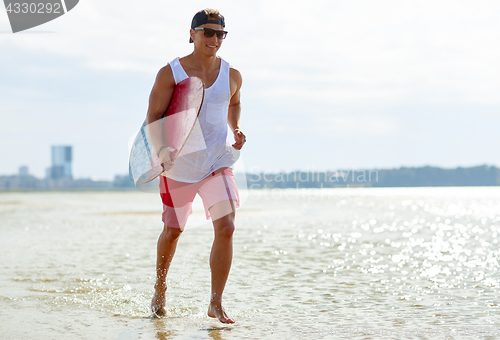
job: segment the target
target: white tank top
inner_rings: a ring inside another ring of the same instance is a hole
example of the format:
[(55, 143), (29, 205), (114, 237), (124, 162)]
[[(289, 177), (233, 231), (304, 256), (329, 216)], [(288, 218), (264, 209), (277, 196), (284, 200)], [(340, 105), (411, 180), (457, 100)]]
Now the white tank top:
[[(239, 151), (233, 148), (227, 140), (228, 124), (227, 126), (228, 109), (231, 96), (229, 75), (230, 65), (220, 57), (221, 62), (218, 76), (216, 80), (210, 87), (205, 89), (204, 99), (199, 116), (191, 133), (184, 147), (176, 160), (173, 168), (161, 174), (177, 181), (192, 183), (203, 180), (216, 170), (225, 167), (232, 167), (239, 156)], [(178, 57), (169, 63), (172, 70), (176, 84), (189, 77), (181, 66)]]

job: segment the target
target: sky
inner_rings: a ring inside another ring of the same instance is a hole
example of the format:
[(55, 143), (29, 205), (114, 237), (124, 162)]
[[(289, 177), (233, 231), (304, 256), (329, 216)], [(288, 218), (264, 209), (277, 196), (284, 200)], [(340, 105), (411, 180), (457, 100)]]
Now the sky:
[(117, 174), (128, 174), (129, 140), (140, 126), (146, 115), (149, 94), (158, 70), (172, 60), (192, 52), (193, 45), (188, 43), (191, 18), (202, 8), (217, 8), (225, 16), (228, 35), (218, 54), (239, 70), (243, 75), (241, 128), (248, 138), (241, 155), (248, 172), (270, 171), (358, 169), (381, 169), (411, 166), (467, 167), (485, 164), (500, 166), (500, 27), (500, 2), (493, 0), (477, 1), (448, 1), (368, 0), (346, 1), (319, 0), (213, 1), (172, 1), (81, 0), (73, 10), (51, 22), (13, 35), (4, 6), (0, 8), (0, 174), (15, 174), (22, 165), (28, 166), (31, 174), (42, 178), (49, 166), (51, 145), (73, 145), (73, 172), (75, 178), (112, 179)]

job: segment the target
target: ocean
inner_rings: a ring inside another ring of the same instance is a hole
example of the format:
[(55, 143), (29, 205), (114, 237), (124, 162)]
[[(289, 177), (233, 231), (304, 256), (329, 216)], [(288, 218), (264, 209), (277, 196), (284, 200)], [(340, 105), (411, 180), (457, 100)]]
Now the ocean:
[(499, 269), (500, 187), (441, 187), (437, 188), (367, 188), (254, 190), (247, 192), (247, 199), (237, 212), (233, 264), (223, 299), (224, 308), (237, 322), (227, 326), (206, 316), (210, 290), (209, 255), (214, 231), (197, 202), (190, 226), (181, 236), (168, 278), (167, 316), (160, 319), (151, 318), (149, 308), (155, 278), (156, 242), (162, 229), (160, 197), (156, 194), (139, 192), (56, 192), (0, 193), (0, 339), (322, 339), (355, 338), (359, 339), (402, 338), (421, 339), (500, 338), (499, 304), (500, 276)]

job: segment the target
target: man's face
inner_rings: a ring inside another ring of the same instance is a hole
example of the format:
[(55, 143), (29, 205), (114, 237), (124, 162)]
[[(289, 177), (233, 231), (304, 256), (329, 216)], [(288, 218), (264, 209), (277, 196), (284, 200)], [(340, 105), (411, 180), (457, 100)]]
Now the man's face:
[[(223, 39), (217, 38), (217, 34), (215, 34), (211, 37), (206, 37), (203, 30), (197, 30), (191, 29), (190, 34), (193, 41), (195, 45), (196, 49), (208, 54), (215, 55), (220, 47), (222, 43)], [(212, 29), (218, 31), (222, 31), (225, 29), (221, 25), (215, 24), (205, 24), (198, 27), (201, 28), (207, 28)]]

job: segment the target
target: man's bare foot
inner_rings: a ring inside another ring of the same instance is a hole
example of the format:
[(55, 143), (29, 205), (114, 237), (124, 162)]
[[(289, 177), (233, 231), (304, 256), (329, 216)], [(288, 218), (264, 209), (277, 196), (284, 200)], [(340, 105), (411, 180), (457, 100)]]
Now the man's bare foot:
[(218, 318), (219, 321), (223, 323), (231, 323), (229, 324), (235, 323), (235, 320), (228, 316), (224, 309), (220, 303), (216, 304), (217, 303), (210, 303), (207, 314), (210, 317), (214, 318)]
[(155, 285), (155, 292), (152, 299), (151, 304), (151, 313), (152, 311), (154, 317), (162, 317), (166, 315), (165, 305), (166, 305), (165, 293), (166, 291), (166, 285)]

